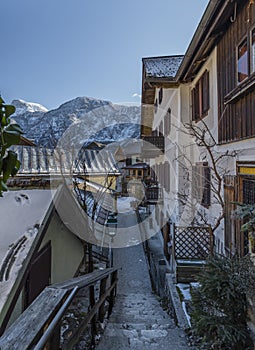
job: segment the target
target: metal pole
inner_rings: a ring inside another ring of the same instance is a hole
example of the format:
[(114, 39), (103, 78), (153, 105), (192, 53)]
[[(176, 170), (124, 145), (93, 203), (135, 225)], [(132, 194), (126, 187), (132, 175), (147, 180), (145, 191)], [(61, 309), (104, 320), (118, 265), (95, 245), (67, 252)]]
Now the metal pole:
[(112, 239), (110, 236), (109, 247), (109, 263), (110, 267), (109, 265), (110, 269), (113, 265), (112, 256), (112, 247), (111, 242), (112, 244)]

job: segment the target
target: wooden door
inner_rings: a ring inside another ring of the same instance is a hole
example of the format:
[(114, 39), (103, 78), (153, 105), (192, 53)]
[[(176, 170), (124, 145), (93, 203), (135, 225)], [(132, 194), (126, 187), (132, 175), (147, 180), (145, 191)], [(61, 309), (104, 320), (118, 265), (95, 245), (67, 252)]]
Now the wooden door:
[(44, 288), (50, 284), (51, 272), (51, 246), (50, 242), (40, 250), (35, 257), (31, 265), (28, 276), (26, 282), (25, 288), (24, 309), (28, 307)]
[(237, 235), (236, 224), (238, 223), (233, 219), (232, 215), (233, 211), (236, 207), (234, 203), (237, 201), (237, 177), (234, 175), (226, 175), (224, 178), (224, 200), (225, 204), (224, 211), (224, 222), (225, 226), (224, 229), (225, 251), (227, 255), (231, 255), (236, 249), (239, 250), (240, 244), (240, 239)]

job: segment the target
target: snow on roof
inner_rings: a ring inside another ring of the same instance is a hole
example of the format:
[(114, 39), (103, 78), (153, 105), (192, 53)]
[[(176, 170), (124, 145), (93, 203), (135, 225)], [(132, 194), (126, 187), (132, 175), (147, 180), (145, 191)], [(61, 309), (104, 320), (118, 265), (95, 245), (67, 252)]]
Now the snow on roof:
[(52, 190), (35, 190), (27, 190), (11, 191), (4, 193), (4, 197), (0, 199), (0, 214), (1, 222), (0, 233), (1, 237), (0, 246), (0, 266), (6, 253), (11, 245), (25, 235), (32, 236), (36, 230), (37, 227), (40, 226), (52, 200)]
[(29, 251), (49, 208), (52, 198), (53, 192), (50, 190), (22, 190), (18, 191), (10, 191), (4, 194), (4, 198), (0, 198), (0, 214), (1, 222), (0, 233), (1, 237), (0, 244), (0, 285), (1, 289), (0, 298), (0, 313), (7, 299), (11, 289), (14, 284), (19, 272), (23, 265)]
[(120, 146), (125, 156), (129, 156), (134, 155), (141, 154), (142, 144), (143, 146), (143, 141), (139, 139), (128, 139), (121, 142), (120, 141)]
[(49, 175), (49, 174), (54, 175), (68, 174), (69, 175), (72, 170), (80, 173), (84, 171), (83, 160), (85, 163), (87, 173), (95, 173), (99, 174), (106, 173), (119, 173), (119, 171), (115, 164), (116, 162), (111, 152), (103, 149), (101, 151), (95, 150), (80, 150), (80, 158), (77, 164), (77, 168), (73, 169), (74, 161), (70, 152), (66, 152), (59, 149), (52, 150), (40, 147), (18, 145), (11, 147), (17, 154), (21, 164), (17, 177), (22, 176)]
[(157, 78), (173, 78), (175, 77), (180, 66), (184, 56), (182, 55), (178, 55), (174, 56), (152, 57), (144, 58), (143, 61), (145, 69), (146, 77)]
[(117, 166), (116, 167), (116, 162), (112, 153), (104, 149), (100, 151), (90, 150), (86, 150), (86, 149), (81, 151), (80, 155), (80, 159), (76, 166), (77, 167), (76, 171), (80, 173), (84, 173), (83, 164), (86, 166), (85, 171), (90, 174), (113, 174), (120, 175), (120, 172)]
[(11, 148), (16, 152), (21, 163), (21, 165), (17, 176), (26, 175), (35, 175), (39, 174), (42, 175), (51, 173), (52, 174), (70, 173), (70, 169), (72, 166), (72, 161), (71, 156), (69, 152), (65, 152), (58, 149), (54, 151), (52, 150), (37, 146), (30, 146), (16, 145)]

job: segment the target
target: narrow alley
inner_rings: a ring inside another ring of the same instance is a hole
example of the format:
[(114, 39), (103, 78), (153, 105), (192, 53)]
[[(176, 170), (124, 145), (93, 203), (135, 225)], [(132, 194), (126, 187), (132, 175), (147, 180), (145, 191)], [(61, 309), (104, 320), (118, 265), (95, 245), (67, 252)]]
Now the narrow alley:
[[(158, 350), (185, 350), (192, 349), (188, 346), (185, 333), (175, 325), (174, 321), (161, 306), (159, 298), (152, 292), (147, 262), (144, 252), (142, 243), (133, 246), (114, 249), (114, 266), (119, 267), (119, 280), (118, 284), (116, 302), (108, 324), (100, 342), (97, 346), (95, 350), (123, 350), (132, 349), (147, 350), (145, 349)], [(134, 212), (130, 212), (120, 216), (119, 224), (123, 226), (133, 225), (136, 220), (136, 216)]]

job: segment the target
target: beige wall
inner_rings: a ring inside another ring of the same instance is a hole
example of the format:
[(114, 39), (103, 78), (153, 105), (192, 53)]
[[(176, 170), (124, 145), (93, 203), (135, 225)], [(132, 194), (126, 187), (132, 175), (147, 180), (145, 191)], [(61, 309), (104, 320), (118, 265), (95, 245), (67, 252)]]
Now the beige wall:
[[(83, 246), (81, 241), (72, 233), (67, 229), (60, 219), (57, 213), (55, 212), (52, 217), (44, 238), (40, 247), (40, 250), (47, 242), (51, 241), (52, 251), (51, 274), (51, 284), (56, 283), (64, 281), (73, 277), (78, 269), (83, 257)], [(19, 316), (22, 312), (23, 308), (23, 292), (21, 292), (16, 304), (9, 322), (8, 326), (12, 324)]]
[(55, 212), (52, 219), (42, 243), (41, 246), (42, 247), (49, 241), (51, 240), (52, 252), (51, 283), (57, 283), (73, 277), (77, 270), (82, 260), (83, 256), (83, 246), (80, 240), (72, 233), (68, 230), (62, 222), (59, 217)]

